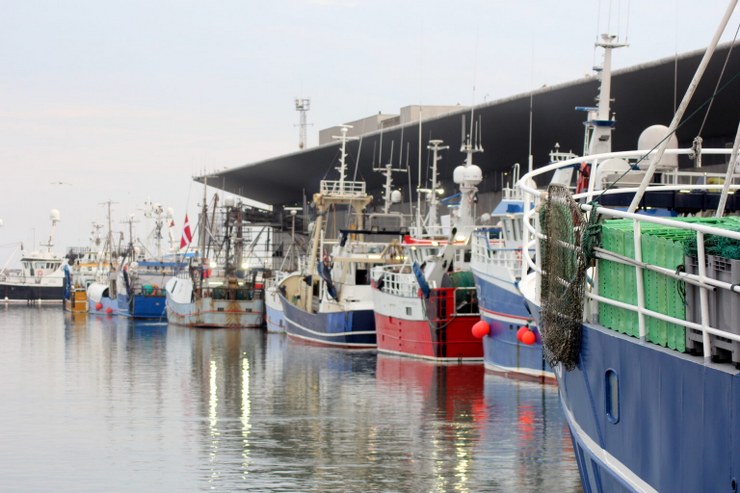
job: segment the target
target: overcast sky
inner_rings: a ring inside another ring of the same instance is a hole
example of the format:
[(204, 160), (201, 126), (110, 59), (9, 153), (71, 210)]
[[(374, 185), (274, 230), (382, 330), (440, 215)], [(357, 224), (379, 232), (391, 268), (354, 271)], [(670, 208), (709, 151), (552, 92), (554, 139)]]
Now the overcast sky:
[[(279, 0), (159, 0), (0, 0), (0, 219), (0, 269), (19, 240), (29, 250), (48, 235), (50, 209), (61, 211), (55, 248), (60, 254), (70, 245), (87, 245), (91, 221), (104, 219), (103, 201), (114, 200), (114, 226), (150, 199), (174, 209), (178, 229), (187, 210), (194, 219), (201, 190), (190, 177), (295, 151), (299, 142), (294, 97), (310, 97), (308, 146), (316, 146), (318, 130), (380, 112), (393, 113), (410, 104), (468, 104), (501, 99), (539, 87), (582, 78), (599, 59), (592, 46), (599, 32), (613, 31), (631, 44), (614, 55), (615, 68), (632, 66), (707, 46), (726, 7), (727, 0), (645, 0), (628, 2), (588, 0)], [(734, 38), (740, 15), (736, 12), (722, 40)], [(145, 221), (141, 221), (139, 235), (144, 236)]]

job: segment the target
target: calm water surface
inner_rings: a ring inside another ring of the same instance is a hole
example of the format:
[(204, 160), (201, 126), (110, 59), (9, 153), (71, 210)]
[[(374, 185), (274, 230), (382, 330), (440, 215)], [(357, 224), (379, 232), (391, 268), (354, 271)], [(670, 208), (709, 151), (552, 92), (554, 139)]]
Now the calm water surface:
[(284, 492), (371, 491), (404, 492), (580, 492), (577, 467), (554, 387), (511, 381), (485, 373), (480, 365), (440, 366), (368, 352), (348, 352), (302, 345), (281, 335), (254, 330), (196, 330), (159, 323), (140, 323), (118, 318), (72, 317), (58, 308), (0, 307), (0, 491), (160, 491), (259, 491)]

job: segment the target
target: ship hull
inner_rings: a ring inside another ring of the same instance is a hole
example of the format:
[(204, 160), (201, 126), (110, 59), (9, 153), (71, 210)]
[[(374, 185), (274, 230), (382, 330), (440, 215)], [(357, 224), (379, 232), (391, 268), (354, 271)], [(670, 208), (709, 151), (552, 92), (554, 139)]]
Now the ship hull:
[(96, 301), (87, 296), (88, 314), (97, 315), (117, 315), (118, 311), (117, 300), (107, 297), (103, 297)]
[(269, 332), (284, 333), (286, 332), (283, 308), (278, 294), (275, 288), (266, 290), (265, 299), (266, 327)]
[(64, 290), (62, 285), (57, 286), (41, 285), (37, 285), (29, 283), (18, 283), (4, 282), (0, 284), (0, 301), (25, 303), (43, 303), (56, 302), (61, 303), (64, 296)]
[[(554, 373), (544, 360), (541, 336), (526, 306), (526, 302), (513, 283), (503, 280), (492, 278), (474, 269), (473, 273), (475, 278), (481, 319), (488, 323), (490, 330), (488, 334), (482, 338), (484, 357), (484, 364), (487, 370), (509, 377), (555, 384), (556, 380)], [(536, 339), (533, 344), (527, 345), (518, 340), (517, 333), (522, 326), (527, 327), (535, 333)]]
[(367, 349), (376, 347), (376, 336), (375, 323), (372, 310), (367, 309), (347, 311), (308, 313), (292, 304), (280, 293), (287, 336), (317, 345), (354, 349)]
[(180, 325), (203, 328), (261, 328), (263, 321), (263, 299), (243, 300), (227, 300), (208, 298), (201, 298), (189, 303), (179, 303), (175, 301), (168, 295), (166, 303), (166, 311), (168, 322)]
[[(425, 315), (430, 311), (426, 305), (427, 301), (422, 298), (412, 298), (393, 295), (375, 288), (373, 292), (375, 307), (375, 320), (378, 337), (378, 352), (432, 360), (439, 362), (482, 361), (483, 350), (480, 340), (474, 337), (471, 331), (472, 327), (480, 318), (476, 315), (441, 317), (432, 322)], [(435, 298), (433, 289), (430, 298)]]
[(117, 306), (119, 315), (131, 318), (140, 319), (166, 319), (166, 296), (162, 295), (146, 294), (135, 294), (131, 296), (118, 293)]
[(88, 311), (87, 294), (85, 288), (74, 288), (69, 291), (63, 302), (64, 311), (72, 313), (87, 313)]
[(740, 402), (740, 373), (729, 365), (704, 365), (703, 359), (646, 343), (599, 326), (583, 324), (580, 359), (573, 371), (557, 370), (561, 401), (571, 433), (583, 483), (593, 492), (674, 491), (732, 491), (740, 470), (740, 454), (727, 455), (723, 451), (740, 450), (740, 427), (736, 425), (737, 417), (728, 409), (737, 409)]

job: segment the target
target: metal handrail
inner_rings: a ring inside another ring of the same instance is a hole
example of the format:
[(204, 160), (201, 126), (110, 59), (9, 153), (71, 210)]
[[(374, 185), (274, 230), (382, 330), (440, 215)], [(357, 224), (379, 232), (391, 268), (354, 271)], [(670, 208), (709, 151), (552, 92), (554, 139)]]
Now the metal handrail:
[(366, 186), (365, 182), (359, 181), (331, 180), (321, 180), (320, 185), (320, 192), (325, 195), (360, 196), (366, 195)]
[[(639, 334), (642, 340), (646, 340), (645, 316), (651, 317), (702, 332), (704, 358), (707, 363), (711, 360), (711, 334), (735, 341), (740, 342), (740, 335), (709, 326), (709, 290), (723, 289), (740, 294), (740, 287), (707, 276), (704, 235), (715, 235), (740, 240), (740, 233), (703, 224), (683, 222), (663, 217), (649, 216), (610, 208), (606, 206), (597, 206), (599, 214), (612, 218), (628, 219), (634, 221), (633, 236), (635, 251), (635, 259), (624, 259), (610, 252), (595, 251), (595, 257), (633, 266), (636, 273), (637, 305), (633, 305), (602, 296), (595, 292), (596, 286), (587, 286), (586, 297), (591, 300), (616, 306), (638, 314)], [(640, 227), (643, 222), (696, 232), (698, 274), (683, 273), (674, 275), (697, 286), (699, 290), (699, 310), (701, 323), (690, 322), (652, 311), (645, 306), (644, 286), (642, 282), (642, 270), (656, 270), (645, 265), (642, 260)], [(524, 227), (522, 275), (526, 275), (529, 268), (534, 269), (538, 287), (543, 270), (538, 241), (547, 237), (538, 230), (538, 206), (545, 192), (534, 187), (534, 178), (561, 168), (578, 165), (584, 162), (592, 163), (591, 176), (597, 176), (598, 165), (611, 158), (639, 159), (646, 155), (646, 151), (626, 151), (576, 158), (551, 164), (525, 174), (517, 184), (524, 194)], [(587, 201), (579, 206), (583, 213), (591, 214), (596, 207), (590, 203), (596, 196), (637, 192), (638, 187), (617, 188), (604, 191), (595, 190), (592, 184), (587, 192), (573, 195), (574, 199)], [(649, 186), (646, 191), (722, 190), (725, 184), (678, 184)], [(703, 149), (702, 153), (708, 155), (730, 155), (731, 149)], [(598, 304), (588, 303), (585, 308), (587, 316), (592, 317), (598, 314)], [(672, 174), (677, 177), (684, 176), (702, 178), (709, 176), (695, 172), (682, 173), (677, 171)], [(667, 150), (666, 154), (685, 155), (691, 153), (690, 149)], [(725, 188), (740, 190), (740, 185), (732, 184)], [(535, 292), (535, 301), (539, 303), (539, 292)], [(598, 264), (594, 271), (593, 277), (598, 276)]]

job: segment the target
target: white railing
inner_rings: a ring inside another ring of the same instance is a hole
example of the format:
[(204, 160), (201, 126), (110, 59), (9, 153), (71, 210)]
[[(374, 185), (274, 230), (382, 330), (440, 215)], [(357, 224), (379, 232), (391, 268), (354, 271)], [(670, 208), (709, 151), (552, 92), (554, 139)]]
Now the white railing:
[[(585, 319), (594, 321), (598, 320), (600, 302), (637, 313), (638, 331), (641, 340), (646, 338), (646, 317), (650, 317), (701, 332), (704, 360), (709, 363), (712, 353), (712, 336), (717, 336), (740, 343), (740, 335), (710, 326), (710, 293), (718, 289), (733, 293), (740, 293), (740, 286), (707, 275), (708, 258), (705, 249), (705, 236), (714, 235), (740, 241), (740, 232), (723, 229), (699, 223), (682, 222), (674, 219), (632, 213), (599, 205), (597, 213), (608, 218), (619, 218), (633, 221), (634, 258), (627, 258), (599, 248), (595, 249), (596, 257), (634, 267), (635, 273), (637, 301), (636, 305), (622, 302), (598, 294), (598, 262), (590, 274), (591, 280), (586, 281), (586, 297), (595, 303), (585, 303)], [(636, 161), (644, 156), (645, 151), (629, 151), (576, 158), (542, 167), (523, 176), (518, 185), (524, 194), (524, 225), (525, 229), (523, 275), (531, 267), (537, 274), (536, 291), (527, 295), (540, 305), (539, 287), (543, 270), (538, 240), (546, 238), (539, 228), (539, 206), (546, 192), (532, 187), (535, 178), (560, 168), (579, 165), (583, 162), (591, 162), (591, 176), (598, 176), (598, 165), (611, 158), (618, 158)], [(682, 272), (643, 263), (641, 247), (641, 225), (647, 223), (696, 232), (697, 273)], [(645, 305), (645, 292), (642, 280), (644, 271), (654, 271), (694, 286), (699, 290), (699, 306), (693, 306), (699, 322), (683, 320), (648, 309)], [(671, 173), (673, 185), (659, 184), (648, 187), (645, 191), (670, 191), (689, 192), (695, 190), (721, 192), (723, 183), (695, 183), (699, 181), (707, 182), (709, 174), (677, 171)], [(595, 209), (589, 202), (599, 197), (602, 193), (606, 195), (637, 192), (637, 187), (611, 189), (604, 192), (596, 190), (591, 182), (586, 192), (574, 195), (576, 201), (583, 202), (580, 207), (585, 214), (589, 214)], [(703, 149), (703, 155), (730, 155), (731, 149)], [(665, 154), (689, 154), (691, 150), (667, 150)], [(736, 192), (740, 187), (735, 179), (729, 188)], [(731, 324), (737, 327), (737, 321), (732, 319)]]
[(514, 277), (518, 277), (520, 273), (522, 258), (522, 250), (520, 246), (514, 248), (506, 247), (506, 241), (502, 239), (491, 236), (492, 231), (488, 229), (475, 230), (471, 245), (471, 260), (475, 262), (489, 266), (498, 266), (508, 269)]
[(416, 298), (418, 295), (419, 286), (415, 276), (408, 266), (400, 267), (403, 269), (408, 269), (408, 272), (394, 272), (399, 267), (381, 267), (373, 267), (372, 277), (378, 282), (382, 282), (382, 291), (392, 295), (410, 298)]
[(434, 239), (439, 240), (441, 239), (448, 240), (451, 230), (449, 226), (434, 225), (426, 226), (420, 226), (422, 227), (413, 226), (409, 228), (410, 236), (414, 239), (423, 240)]
[(321, 194), (326, 195), (353, 196), (361, 197), (366, 195), (366, 186), (365, 182), (357, 181), (325, 180), (321, 180), (320, 185), (320, 190)]

